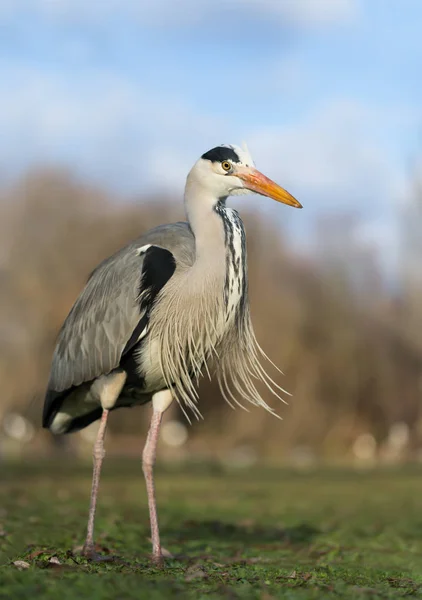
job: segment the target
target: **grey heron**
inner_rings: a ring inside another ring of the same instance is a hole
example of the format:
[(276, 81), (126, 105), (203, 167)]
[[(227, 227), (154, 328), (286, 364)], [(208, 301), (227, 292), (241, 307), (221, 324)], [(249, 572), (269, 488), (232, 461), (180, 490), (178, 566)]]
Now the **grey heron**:
[(77, 431), (100, 419), (93, 455), (93, 478), (86, 540), (83, 551), (86, 556), (94, 557), (93, 530), (101, 467), (104, 456), (104, 438), (109, 411), (152, 402), (152, 417), (142, 457), (150, 517), (153, 562), (160, 564), (162, 560), (156, 505), (153, 470), (162, 415), (175, 398), (184, 410), (189, 409), (199, 416), (196, 383), (204, 371), (209, 374), (211, 366), (216, 374), (223, 397), (231, 404), (239, 403), (240, 398), (274, 413), (257, 389), (256, 382), (260, 380), (277, 398), (283, 390), (269, 376), (261, 363), (262, 359), (268, 359), (255, 338), (249, 313), (245, 233), (241, 218), (236, 210), (226, 207), (228, 196), (254, 192), (300, 209), (302, 205), (284, 189), (258, 171), (246, 146), (221, 145), (203, 154), (188, 173), (184, 198), (187, 221), (155, 227), (104, 261), (94, 270), (60, 330), (54, 353), (43, 413), (43, 426), (57, 435)]

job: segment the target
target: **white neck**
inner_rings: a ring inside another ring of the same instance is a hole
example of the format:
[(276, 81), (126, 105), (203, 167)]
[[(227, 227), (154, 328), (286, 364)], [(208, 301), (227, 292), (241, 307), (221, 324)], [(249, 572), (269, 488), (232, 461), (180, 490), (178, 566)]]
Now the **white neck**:
[(242, 222), (236, 211), (225, 208), (223, 203), (215, 210), (220, 199), (211, 193), (208, 187), (204, 186), (197, 179), (188, 177), (185, 193), (185, 207), (187, 216), (195, 238), (195, 246), (196, 258), (190, 274), (191, 283), (196, 280), (201, 282), (212, 279), (212, 289), (219, 285), (225, 301), (226, 313), (226, 322), (234, 318), (240, 301), (244, 298), (247, 282), (247, 274), (245, 244), (245, 234)]
[(225, 240), (224, 226), (221, 217), (216, 213), (214, 209), (219, 199), (209, 192), (197, 181), (188, 179), (185, 190), (185, 209), (187, 217), (195, 237), (196, 253), (196, 260), (210, 262), (221, 261), (224, 266), (225, 259)]

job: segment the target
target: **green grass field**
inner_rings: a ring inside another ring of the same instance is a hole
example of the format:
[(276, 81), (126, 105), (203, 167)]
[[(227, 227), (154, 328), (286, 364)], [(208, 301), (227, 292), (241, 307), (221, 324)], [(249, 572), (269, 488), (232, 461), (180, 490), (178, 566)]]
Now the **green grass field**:
[[(379, 598), (422, 597), (422, 470), (414, 468), (358, 473), (336, 470), (297, 474), (284, 470), (261, 470), (229, 471), (196, 466), (178, 471), (157, 469), (157, 489), (163, 546), (173, 555), (162, 570), (151, 567), (148, 560), (149, 534), (146, 499), (140, 462), (118, 463), (105, 461), (96, 528), (98, 546), (111, 560), (92, 564), (78, 556), (77, 548), (83, 541), (89, 496), (90, 472), (89, 467), (41, 465), (2, 468), (0, 512), (0, 597), (14, 600), (38, 597), (65, 600), (79, 597), (125, 599), (244, 599)], [(13, 562), (23, 560), (30, 565), (21, 571)]]

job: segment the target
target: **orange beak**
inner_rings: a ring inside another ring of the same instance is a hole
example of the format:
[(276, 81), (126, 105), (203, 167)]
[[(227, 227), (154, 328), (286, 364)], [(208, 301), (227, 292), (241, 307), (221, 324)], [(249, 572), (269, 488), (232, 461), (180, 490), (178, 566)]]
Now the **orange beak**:
[(248, 167), (249, 168), (240, 167), (234, 174), (246, 183), (245, 187), (250, 190), (257, 193), (271, 198), (277, 201), (296, 208), (302, 208), (302, 205), (288, 192), (283, 188), (254, 168)]

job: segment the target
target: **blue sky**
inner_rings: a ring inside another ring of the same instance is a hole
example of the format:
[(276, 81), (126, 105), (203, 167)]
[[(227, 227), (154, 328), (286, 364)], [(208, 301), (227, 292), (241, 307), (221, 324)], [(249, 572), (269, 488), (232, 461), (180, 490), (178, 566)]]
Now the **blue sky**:
[[(315, 216), (341, 210), (359, 210), (362, 215), (361, 238), (390, 252), (396, 242), (396, 213), (409, 188), (410, 166), (420, 151), (422, 124), (422, 43), (421, 39), (422, 1), (413, 0), (150, 0), (0, 0), (0, 178), (14, 178), (37, 164), (65, 165), (80, 176), (128, 195), (159, 188), (182, 193), (185, 174), (199, 155), (219, 143), (239, 143), (246, 140), (259, 168), (293, 192), (307, 209), (284, 217), (292, 222), (310, 223)], [(259, 205), (263, 211), (275, 209), (265, 201)]]

